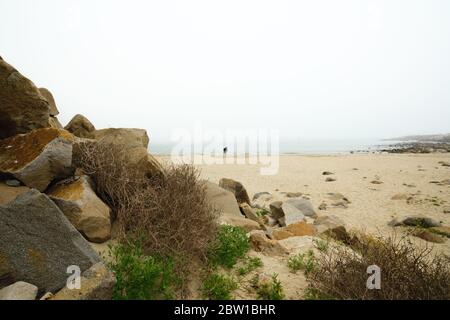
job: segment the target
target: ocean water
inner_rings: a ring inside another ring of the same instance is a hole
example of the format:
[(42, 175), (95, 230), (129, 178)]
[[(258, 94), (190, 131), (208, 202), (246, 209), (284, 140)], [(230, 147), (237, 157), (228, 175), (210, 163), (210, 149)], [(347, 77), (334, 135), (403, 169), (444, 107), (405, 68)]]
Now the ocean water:
[[(397, 141), (385, 141), (381, 139), (300, 139), (295, 141), (280, 141), (279, 146), (279, 150), (280, 154), (307, 154), (311, 155), (316, 154), (320, 155), (327, 154), (344, 154), (352, 152), (359, 153), (376, 151), (381, 149), (386, 148), (390, 145), (397, 143)], [(168, 143), (151, 143), (149, 149), (150, 153), (157, 155), (170, 155), (176, 143), (172, 144)], [(227, 145), (229, 154), (234, 152), (232, 147), (228, 146)]]

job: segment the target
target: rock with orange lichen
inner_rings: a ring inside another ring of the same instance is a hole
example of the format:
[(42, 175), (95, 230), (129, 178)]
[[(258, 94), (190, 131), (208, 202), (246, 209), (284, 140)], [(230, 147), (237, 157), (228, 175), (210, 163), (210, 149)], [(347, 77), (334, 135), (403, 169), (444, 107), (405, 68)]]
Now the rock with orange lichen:
[(286, 238), (297, 236), (312, 236), (316, 235), (317, 231), (314, 225), (309, 224), (305, 222), (301, 221), (290, 225), (286, 227), (278, 229), (274, 229), (272, 235), (274, 239), (279, 240), (288, 239)]
[(0, 174), (13, 176), (29, 187), (44, 191), (54, 179), (61, 179), (67, 177), (73, 173), (72, 162), (72, 149), (73, 137), (69, 132), (52, 128), (36, 129), (30, 133), (14, 136), (0, 141)]
[(0, 139), (2, 139), (19, 134), (26, 133), (32, 130), (42, 128), (49, 127), (50, 110), (49, 103), (42, 95), (37, 87), (28, 79), (21, 74), (4, 60), (0, 60)]
[(41, 293), (56, 292), (65, 286), (69, 275), (67, 271), (69, 266), (78, 266), (82, 273), (101, 260), (97, 253), (92, 249), (90, 245), (72, 225), (57, 206), (51, 201), (49, 197), (35, 190), (31, 190), (26, 193), (18, 196), (15, 200), (4, 206), (0, 206), (0, 287), (4, 287), (19, 281), (24, 281), (36, 285)]
[(78, 231), (87, 239), (92, 242), (101, 243), (110, 239), (111, 233), (110, 208), (96, 195), (92, 188), (92, 183), (89, 177), (82, 176), (69, 183), (61, 183), (51, 188), (47, 193)]

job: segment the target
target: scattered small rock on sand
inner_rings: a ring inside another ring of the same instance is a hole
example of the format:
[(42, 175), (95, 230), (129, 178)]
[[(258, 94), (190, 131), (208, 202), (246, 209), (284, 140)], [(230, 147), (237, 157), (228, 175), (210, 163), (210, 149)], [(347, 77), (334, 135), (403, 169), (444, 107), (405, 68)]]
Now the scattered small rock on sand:
[(390, 200), (406, 200), (410, 197), (408, 195), (403, 193), (398, 193), (400, 194), (396, 194), (390, 198), (392, 199)]
[(403, 183), (404, 186), (411, 188), (415, 188), (417, 186), (415, 184), (411, 184)]
[(413, 233), (414, 236), (422, 239), (428, 242), (437, 243), (444, 243), (445, 241), (445, 239), (441, 236), (432, 232), (425, 230), (418, 230)]
[(334, 173), (329, 171), (325, 171), (321, 174), (324, 175), (333, 175)]
[(335, 182), (337, 179), (329, 177), (327, 178), (326, 178), (325, 182)]
[(383, 184), (383, 182), (378, 180), (374, 180), (370, 182), (373, 184)]

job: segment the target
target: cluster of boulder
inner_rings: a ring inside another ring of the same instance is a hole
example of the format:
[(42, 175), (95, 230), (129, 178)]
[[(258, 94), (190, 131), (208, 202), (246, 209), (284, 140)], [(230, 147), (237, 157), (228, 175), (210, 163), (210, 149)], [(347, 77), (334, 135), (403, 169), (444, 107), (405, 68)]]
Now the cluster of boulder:
[[(251, 202), (245, 187), (240, 182), (225, 178), (220, 180), (219, 185), (208, 182), (207, 188), (210, 200), (224, 213), (220, 216), (221, 223), (240, 226), (249, 232), (252, 246), (255, 251), (270, 255), (284, 255), (289, 252), (282, 244), (284, 240), (295, 237), (322, 236), (330, 237), (347, 243), (351, 241), (351, 237), (347, 231), (343, 222), (337, 217), (324, 215), (318, 216), (313, 206), (306, 196), (300, 193), (284, 193), (286, 199), (282, 201), (274, 201), (273, 196), (267, 192), (262, 192), (255, 194)], [(342, 194), (330, 194), (330, 198), (336, 200), (332, 203), (341, 202), (350, 203)]]
[[(110, 299), (115, 278), (90, 244), (105, 242), (111, 238), (112, 220), (110, 208), (97, 196), (95, 183), (74, 165), (74, 151), (77, 144), (88, 141), (94, 143), (103, 142), (119, 144), (125, 148), (133, 161), (155, 167), (155, 161), (148, 153), (149, 137), (144, 129), (106, 129), (98, 130), (83, 116), (77, 115), (63, 128), (57, 118), (59, 113), (54, 98), (49, 90), (38, 87), (5, 61), (0, 58), (0, 299)], [(75, 265), (81, 272), (81, 289), (69, 290), (66, 286), (69, 276), (68, 269)]]

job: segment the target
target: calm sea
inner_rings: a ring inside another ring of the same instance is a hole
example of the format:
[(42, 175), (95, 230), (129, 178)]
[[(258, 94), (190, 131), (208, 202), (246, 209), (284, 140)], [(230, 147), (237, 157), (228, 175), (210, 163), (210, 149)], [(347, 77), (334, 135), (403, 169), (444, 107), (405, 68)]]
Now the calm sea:
[[(281, 154), (337, 154), (353, 152), (370, 152), (385, 148), (392, 144), (398, 143), (395, 141), (384, 141), (380, 139), (344, 139), (340, 140), (314, 139), (308, 140), (291, 141), (280, 141), (280, 145), (279, 149)], [(175, 144), (150, 143), (150, 153), (158, 155), (166, 155), (170, 154)], [(229, 152), (233, 152), (233, 147), (228, 146)]]

